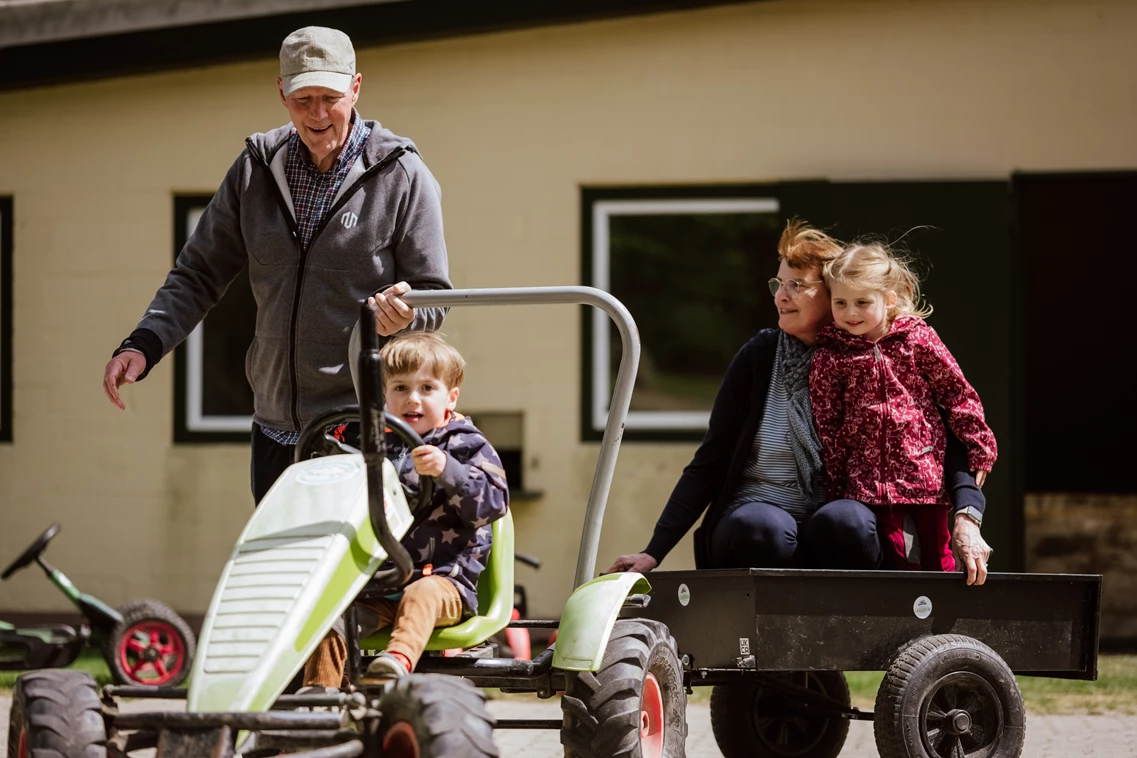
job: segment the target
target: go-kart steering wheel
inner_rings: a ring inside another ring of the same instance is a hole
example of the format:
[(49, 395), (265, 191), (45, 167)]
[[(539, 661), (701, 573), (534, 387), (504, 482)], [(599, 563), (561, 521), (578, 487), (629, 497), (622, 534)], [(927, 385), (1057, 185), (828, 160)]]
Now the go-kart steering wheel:
[[(333, 410), (314, 419), (305, 427), (297, 444), (295, 458), (298, 462), (316, 455), (354, 454), (361, 451), (327, 434), (326, 429), (339, 423), (359, 420), (360, 409), (356, 406), (347, 406)], [(385, 411), (383, 423), (411, 449), (425, 444), (421, 436), (401, 418)], [(414, 502), (407, 502), (412, 514), (417, 514), (426, 507), (433, 495), (435, 482), (433, 477), (420, 476), (419, 491)]]
[(30, 546), (11, 564), (0, 575), (0, 580), (6, 580), (17, 571), (27, 567), (39, 557), (48, 544), (61, 529), (60, 523), (54, 523)]

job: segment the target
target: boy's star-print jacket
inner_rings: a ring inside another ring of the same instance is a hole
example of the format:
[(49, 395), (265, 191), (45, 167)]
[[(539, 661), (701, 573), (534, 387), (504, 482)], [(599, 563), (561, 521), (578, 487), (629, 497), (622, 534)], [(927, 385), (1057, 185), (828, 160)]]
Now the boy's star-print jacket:
[(945, 429), (935, 405), (946, 408), (948, 426), (967, 448), (969, 468), (990, 471), (997, 457), (996, 443), (978, 395), (936, 333), (921, 317), (901, 316), (894, 321), (888, 334), (876, 343), (830, 324), (821, 331), (811, 365), (810, 396), (831, 498), (847, 497), (870, 505), (913, 504), (950, 504), (944, 486)]
[[(446, 468), (435, 480), (435, 487), (426, 519), (402, 539), (414, 562), (415, 570), (408, 583), (417, 580), (427, 573), (448, 578), (458, 588), (469, 615), (477, 612), (477, 582), (485, 566), (492, 540), (491, 523), (504, 515), (508, 507), (509, 497), (505, 473), (500, 458), (490, 443), (468, 418), (457, 414), (445, 425), (434, 429), (422, 437), (425, 443), (440, 448), (447, 456)], [(409, 448), (396, 435), (388, 433), (387, 438), (387, 455), (395, 465), (412, 508), (421, 484)]]

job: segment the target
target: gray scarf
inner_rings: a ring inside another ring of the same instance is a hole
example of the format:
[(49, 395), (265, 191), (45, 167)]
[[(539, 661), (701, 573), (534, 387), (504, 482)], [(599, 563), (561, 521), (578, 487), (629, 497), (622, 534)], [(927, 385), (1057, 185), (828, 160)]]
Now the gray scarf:
[(780, 369), (781, 378), (787, 394), (789, 404), (788, 419), (790, 431), (790, 442), (796, 464), (798, 485), (806, 500), (816, 506), (818, 493), (821, 489), (817, 480), (822, 468), (821, 447), (814, 423), (810, 400), (809, 377), (813, 348), (807, 346), (796, 338), (781, 332), (779, 336), (775, 360)]

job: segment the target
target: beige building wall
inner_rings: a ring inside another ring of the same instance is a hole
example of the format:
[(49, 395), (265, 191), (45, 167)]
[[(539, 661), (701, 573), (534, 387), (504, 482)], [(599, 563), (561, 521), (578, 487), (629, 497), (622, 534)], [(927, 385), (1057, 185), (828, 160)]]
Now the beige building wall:
[[(453, 282), (464, 287), (578, 283), (580, 270), (579, 197), (581, 185), (753, 182), (803, 178), (868, 179), (1004, 178), (1015, 170), (1107, 169), (1137, 166), (1137, 5), (1120, 2), (885, 2), (789, 0), (362, 50), (358, 62), (364, 77), (360, 112), (415, 140), (442, 185)], [(139, 594), (160, 597), (187, 614), (204, 610), (223, 561), (250, 510), (247, 446), (173, 446), (172, 361), (163, 362), (145, 382), (125, 390), (127, 412), (117, 412), (100, 393), (101, 372), (110, 352), (133, 327), (171, 263), (174, 193), (213, 191), (249, 133), (277, 126), (287, 117), (274, 92), (275, 60), (0, 94), (0, 193), (15, 196), (14, 444), (0, 446), (0, 560), (6, 561), (56, 518), (65, 528), (48, 555), (85, 590), (116, 604)], [(578, 443), (579, 319), (576, 308), (454, 310), (445, 329), (472, 366), (461, 402), (466, 409), (524, 412), (527, 485), (546, 492), (540, 500), (515, 503), (519, 547), (546, 559), (541, 572), (520, 568), (535, 613), (555, 614), (570, 590), (584, 506), (599, 445)], [(641, 549), (693, 445), (627, 444), (622, 451), (600, 549), (601, 569), (617, 554)], [(42, 578), (27, 572), (0, 587), (0, 609), (66, 610), (65, 601)], [(689, 537), (664, 565), (670, 569), (691, 566)]]

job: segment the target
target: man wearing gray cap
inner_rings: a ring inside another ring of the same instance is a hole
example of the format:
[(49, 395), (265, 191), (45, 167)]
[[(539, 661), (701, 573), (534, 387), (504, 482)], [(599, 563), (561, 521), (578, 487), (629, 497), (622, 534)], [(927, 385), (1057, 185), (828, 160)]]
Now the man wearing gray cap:
[(188, 336), (246, 264), (257, 306), (256, 334), (246, 357), (246, 373), (255, 394), (251, 474), (254, 498), (258, 502), (291, 461), (301, 428), (318, 414), (356, 401), (347, 359), (349, 335), (357, 319), (359, 303), (366, 300), (376, 307), (376, 331), (383, 337), (408, 329), (436, 330), (442, 323), (445, 309), (412, 309), (398, 297), (410, 289), (450, 288), (439, 187), (412, 142), (362, 118), (355, 110), (361, 83), (350, 38), (338, 30), (308, 26), (289, 35), (281, 46), (278, 91), (292, 123), (269, 132), (250, 136), (137, 327), (116, 350), (104, 371), (104, 392), (115, 406), (125, 409), (118, 388), (143, 378), (155, 364)]

